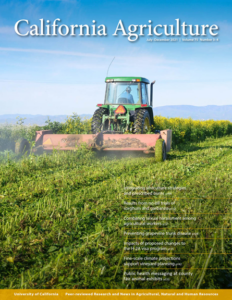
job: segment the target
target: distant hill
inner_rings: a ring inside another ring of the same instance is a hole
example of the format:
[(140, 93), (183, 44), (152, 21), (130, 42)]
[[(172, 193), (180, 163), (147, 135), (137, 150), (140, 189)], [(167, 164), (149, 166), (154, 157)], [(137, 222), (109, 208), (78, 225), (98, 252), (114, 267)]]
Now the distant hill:
[[(206, 120), (210, 119), (217, 120), (228, 120), (232, 122), (232, 105), (227, 105), (219, 106), (213, 105), (203, 106), (181, 105), (171, 105), (167, 106), (154, 107), (154, 115), (159, 115), (170, 118), (175, 117), (188, 118), (190, 117), (195, 120)], [(4, 115), (0, 115), (0, 124), (7, 123), (16, 124), (17, 120), (16, 117), (22, 118), (26, 118), (23, 123), (27, 125), (29, 124), (45, 125), (45, 121), (49, 118), (45, 115), (17, 114), (6, 114)], [(67, 115), (54, 115), (49, 117), (51, 121), (65, 122)], [(82, 114), (79, 116), (83, 119), (85, 118), (89, 119), (93, 116), (90, 114)]]
[[(40, 126), (45, 125), (45, 121), (48, 120), (48, 116), (51, 121), (63, 122), (67, 119), (67, 115), (56, 115), (52, 116), (44, 115), (40, 115), (22, 114), (7, 114), (3, 115), (0, 115), (0, 124), (8, 123), (11, 124), (16, 124), (17, 120), (18, 120), (17, 117), (22, 118), (27, 118), (24, 120), (24, 124), (27, 125), (31, 125), (36, 124)], [(83, 119), (86, 118), (88, 119), (92, 117), (92, 115), (90, 114), (82, 114), (79, 116)]]
[(153, 109), (154, 113), (154, 115), (159, 115), (170, 118), (175, 117), (188, 118), (190, 117), (195, 120), (206, 120), (210, 119), (217, 120), (228, 120), (232, 122), (232, 105), (227, 105), (219, 106), (213, 105), (203, 106), (181, 105), (171, 105), (169, 106), (163, 106), (157, 107)]

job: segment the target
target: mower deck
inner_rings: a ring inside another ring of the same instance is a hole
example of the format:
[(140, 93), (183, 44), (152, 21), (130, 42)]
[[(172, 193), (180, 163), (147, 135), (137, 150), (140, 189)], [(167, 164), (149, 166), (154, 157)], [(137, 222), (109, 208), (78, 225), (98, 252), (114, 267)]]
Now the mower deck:
[(171, 130), (164, 130), (159, 133), (161, 134), (110, 134), (101, 132), (97, 134), (53, 134), (51, 130), (36, 131), (36, 145), (34, 146), (41, 148), (46, 151), (50, 151), (54, 149), (61, 150), (75, 150), (83, 144), (87, 144), (88, 147), (94, 150), (109, 151), (137, 151), (154, 152), (156, 143), (158, 139), (164, 139), (166, 146), (167, 152), (170, 151), (171, 145)]

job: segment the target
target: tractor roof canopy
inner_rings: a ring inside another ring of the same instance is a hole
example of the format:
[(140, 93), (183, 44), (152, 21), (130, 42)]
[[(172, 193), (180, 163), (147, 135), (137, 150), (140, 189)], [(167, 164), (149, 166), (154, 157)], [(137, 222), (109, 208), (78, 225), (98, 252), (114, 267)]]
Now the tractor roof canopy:
[(126, 82), (130, 81), (131, 83), (131, 81), (138, 82), (150, 83), (148, 79), (141, 77), (120, 77), (114, 76), (116, 77), (107, 77), (105, 78), (105, 82)]

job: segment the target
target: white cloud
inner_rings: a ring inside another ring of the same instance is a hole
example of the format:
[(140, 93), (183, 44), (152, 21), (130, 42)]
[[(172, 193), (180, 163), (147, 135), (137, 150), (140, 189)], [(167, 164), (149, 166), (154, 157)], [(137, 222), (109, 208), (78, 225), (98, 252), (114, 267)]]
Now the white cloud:
[[(40, 54), (62, 55), (69, 56), (76, 56), (102, 58), (107, 58), (112, 59), (114, 55), (110, 55), (91, 53), (82, 52), (64, 51), (56, 50), (34, 49), (16, 48), (4, 47), (0, 47), (0, 51), (13, 52), (20, 52)], [(116, 56), (117, 61), (122, 65), (133, 64), (131, 63), (141, 64), (146, 65), (144, 64), (154, 63), (158, 64), (165, 63), (180, 63), (180, 61), (176, 60), (171, 60), (167, 59), (162, 55), (153, 55), (146, 53), (140, 53), (140, 55), (139, 56), (135, 55), (121, 56)]]
[[(43, 81), (49, 78), (49, 80), (54, 79), (55, 81), (61, 76), (67, 83), (74, 75), (77, 81), (83, 81), (83, 74), (88, 77), (89, 82), (96, 82), (96, 78), (104, 80), (108, 67), (112, 60), (114, 53), (110, 55), (81, 52), (76, 52), (57, 50), (31, 49), (0, 47), (0, 51), (7, 53), (14, 52), (18, 54), (22, 53), (31, 53), (30, 57), (28, 56), (18, 56), (10, 60), (9, 65), (12, 68), (19, 70), (20, 65), (27, 78), (36, 76), (38, 81), (41, 75)], [(190, 61), (183, 61), (167, 58), (162, 55), (152, 55), (143, 50), (139, 55), (122, 55), (115, 56), (115, 59), (109, 69), (109, 76), (143, 76), (148, 78), (173, 79), (189, 79), (191, 74), (189, 70), (186, 78), (186, 73), (182, 69), (190, 64)], [(15, 70), (11, 77), (16, 79), (17, 73)], [(6, 79), (7, 72), (4, 72), (1, 77)]]
[(18, 52), (35, 53), (47, 54), (60, 55), (76, 56), (91, 57), (105, 57), (103, 58), (110, 57), (110, 56), (98, 54), (88, 53), (78, 52), (64, 51), (52, 50), (34, 49), (15, 48), (4, 47), (0, 47), (0, 51), (14, 52)]

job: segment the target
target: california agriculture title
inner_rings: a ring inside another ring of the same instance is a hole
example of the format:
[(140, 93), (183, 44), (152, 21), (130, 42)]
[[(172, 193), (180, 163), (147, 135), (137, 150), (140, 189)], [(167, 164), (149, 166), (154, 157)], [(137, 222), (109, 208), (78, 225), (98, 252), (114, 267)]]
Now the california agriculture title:
[[(141, 36), (154, 36), (163, 36), (161, 35), (170, 36), (185, 36), (189, 35), (194, 36), (205, 36), (208, 34), (215, 37), (218, 33), (219, 28), (216, 24), (210, 25), (187, 25), (186, 22), (180, 22), (180, 19), (175, 19), (176, 22), (175, 25), (160, 25), (162, 24), (153, 25), (151, 20), (148, 21), (148, 24), (138, 25), (133, 24), (128, 26), (128, 28), (125, 27), (122, 20), (119, 20), (113, 36), (118, 36), (119, 32), (129, 40), (127, 41), (134, 42)], [(27, 31), (23, 33), (20, 29), (20, 25), (25, 25), (29, 26), (30, 24), (29, 20), (24, 19), (17, 21), (14, 28), (17, 35), (25, 37), (28, 36), (69, 36), (107, 36), (107, 29), (105, 25), (97, 25), (95, 20), (92, 21), (93, 25), (74, 25), (58, 24), (62, 20), (57, 18), (51, 23), (49, 20), (39, 19), (40, 23), (40, 26), (36, 25), (31, 25)]]

